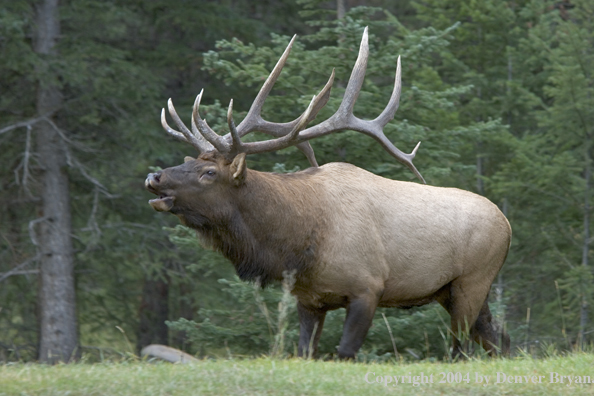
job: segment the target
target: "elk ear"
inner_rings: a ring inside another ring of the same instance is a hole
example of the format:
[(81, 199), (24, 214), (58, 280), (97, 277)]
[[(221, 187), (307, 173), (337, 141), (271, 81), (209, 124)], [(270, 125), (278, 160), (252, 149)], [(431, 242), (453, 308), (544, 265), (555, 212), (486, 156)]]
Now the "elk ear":
[(239, 153), (233, 160), (230, 166), (231, 182), (237, 186), (241, 185), (245, 179), (246, 173), (246, 160), (245, 162), (246, 154), (244, 153)]
[(192, 161), (196, 160), (195, 159), (195, 158), (188, 156), (187, 155), (184, 159), (184, 163)]

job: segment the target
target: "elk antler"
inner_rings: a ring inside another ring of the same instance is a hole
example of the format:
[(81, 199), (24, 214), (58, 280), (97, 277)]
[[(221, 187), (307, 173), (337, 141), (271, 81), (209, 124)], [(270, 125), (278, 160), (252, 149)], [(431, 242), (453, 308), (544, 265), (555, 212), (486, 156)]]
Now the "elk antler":
[[(412, 162), (419, 147), (420, 141), (409, 155), (396, 148), (383, 132), (383, 128), (394, 116), (399, 104), (401, 88), (401, 70), (400, 57), (398, 57), (394, 88), (388, 104), (381, 114), (374, 120), (362, 120), (353, 115), (353, 109), (364, 80), (369, 52), (368, 43), (368, 31), (367, 26), (364, 31), (357, 60), (346, 88), (342, 103), (334, 115), (317, 125), (304, 129), (308, 123), (313, 120), (328, 101), (334, 78), (334, 69), (324, 88), (313, 98), (305, 112), (299, 118), (287, 123), (272, 123), (261, 118), (261, 110), (266, 99), (286, 62), (296, 36), (294, 36), (259, 92), (243, 121), (236, 128), (232, 115), (233, 100), (230, 103), (227, 117), (230, 133), (224, 136), (217, 135), (198, 114), (198, 109), (203, 92), (201, 91), (195, 102), (192, 117), (192, 132), (182, 123), (169, 99), (169, 112), (182, 132), (175, 131), (166, 124), (164, 108), (162, 112), (162, 124), (166, 131), (175, 137), (192, 145), (200, 152), (215, 150), (232, 158), (240, 152), (250, 154), (274, 151), (292, 146), (296, 146), (305, 153), (313, 167), (318, 165), (308, 140), (343, 130), (352, 130), (366, 134), (377, 140), (393, 157), (406, 166), (425, 184), (425, 181)], [(276, 139), (254, 142), (242, 142), (240, 138), (253, 131), (259, 131), (274, 136)]]

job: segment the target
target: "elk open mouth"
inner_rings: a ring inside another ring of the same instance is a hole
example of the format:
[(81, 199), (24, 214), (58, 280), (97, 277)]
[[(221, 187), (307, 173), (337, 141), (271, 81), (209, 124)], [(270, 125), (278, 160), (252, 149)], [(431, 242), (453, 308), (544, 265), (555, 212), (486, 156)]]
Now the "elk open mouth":
[(149, 204), (157, 211), (166, 212), (171, 210), (173, 206), (175, 201), (175, 197), (164, 194), (158, 190), (158, 182), (152, 173), (150, 174), (145, 181), (145, 188), (150, 192), (160, 197), (153, 199), (149, 200)]
[(161, 196), (161, 197), (149, 200), (149, 204), (157, 211), (166, 212), (171, 210), (174, 204), (175, 198), (170, 196)]

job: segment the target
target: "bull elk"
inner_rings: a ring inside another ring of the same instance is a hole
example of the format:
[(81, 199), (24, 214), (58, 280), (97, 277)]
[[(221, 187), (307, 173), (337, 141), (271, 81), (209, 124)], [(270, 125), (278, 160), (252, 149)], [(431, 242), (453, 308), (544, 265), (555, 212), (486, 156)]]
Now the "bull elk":
[[(199, 115), (200, 93), (194, 103), (190, 130), (183, 124), (170, 99), (168, 103), (169, 113), (180, 130), (174, 130), (167, 123), (164, 108), (161, 115), (162, 126), (170, 135), (195, 147), (200, 155), (196, 158), (186, 157), (183, 164), (148, 175), (144, 186), (159, 197), (148, 201), (154, 210), (175, 214), (183, 224), (196, 230), (203, 244), (220, 252), (230, 260), (242, 280), (266, 283), (282, 280), (284, 272), (294, 272), (296, 280), (292, 293), (297, 300), (300, 329), (298, 351), (301, 356), (315, 354), (327, 311), (345, 307), (347, 312), (338, 352), (339, 358), (353, 358), (363, 343), (377, 307), (413, 307), (437, 301), (450, 313), (453, 336), (452, 356), (458, 356), (463, 351), (462, 332), (466, 332), (490, 354), (509, 353), (509, 337), (493, 322), (487, 301), (492, 282), (505, 261), (511, 241), (511, 227), (497, 206), (479, 195), (453, 188), (440, 188), (417, 183), (388, 180), (346, 163), (331, 163), (318, 167), (309, 139), (345, 130), (353, 130), (373, 137), (394, 157), (409, 168), (424, 183), (422, 176), (412, 163), (420, 143), (409, 155), (397, 149), (384, 135), (383, 128), (393, 117), (398, 106), (401, 88), (401, 66), (398, 58), (394, 89), (387, 106), (375, 120), (360, 120), (352, 112), (364, 79), (369, 51), (367, 27), (364, 32), (357, 60), (346, 88), (343, 101), (334, 115), (319, 124), (306, 128), (328, 100), (334, 77), (334, 70), (327, 84), (313, 99), (303, 114), (292, 122), (275, 124), (260, 117), (263, 104), (284, 66), (295, 38), (290, 43), (258, 94), (244, 120), (235, 127), (230, 102), (227, 119), (230, 133), (218, 136)], [(313, 167), (293, 174), (264, 173), (246, 168), (246, 155), (277, 150), (294, 145), (305, 153)], [(240, 138), (253, 131), (263, 132), (275, 138), (256, 142), (243, 142)]]

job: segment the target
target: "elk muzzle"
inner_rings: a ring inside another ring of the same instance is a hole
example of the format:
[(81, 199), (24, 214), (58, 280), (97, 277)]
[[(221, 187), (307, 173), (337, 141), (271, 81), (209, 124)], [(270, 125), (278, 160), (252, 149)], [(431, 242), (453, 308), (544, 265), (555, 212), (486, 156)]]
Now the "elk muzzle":
[(173, 206), (175, 201), (175, 197), (166, 195), (160, 192), (161, 173), (160, 172), (156, 173), (149, 173), (145, 181), (145, 188), (150, 192), (154, 194), (159, 196), (159, 198), (149, 200), (149, 204), (157, 211), (163, 212), (167, 212), (171, 210)]

